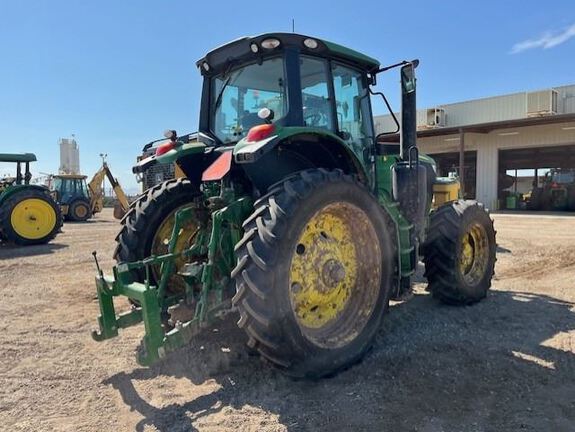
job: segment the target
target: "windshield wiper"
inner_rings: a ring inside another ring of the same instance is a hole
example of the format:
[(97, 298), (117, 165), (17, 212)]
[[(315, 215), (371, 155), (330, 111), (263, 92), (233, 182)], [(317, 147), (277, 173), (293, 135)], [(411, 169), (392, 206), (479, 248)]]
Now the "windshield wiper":
[(220, 105), (221, 104), (224, 92), (227, 86), (231, 83), (232, 79), (237, 80), (244, 70), (245, 69), (239, 69), (241, 70), (237, 71), (237, 75), (234, 76), (234, 74), (230, 74), (224, 83), (216, 99), (214, 106), (214, 112), (217, 110)]

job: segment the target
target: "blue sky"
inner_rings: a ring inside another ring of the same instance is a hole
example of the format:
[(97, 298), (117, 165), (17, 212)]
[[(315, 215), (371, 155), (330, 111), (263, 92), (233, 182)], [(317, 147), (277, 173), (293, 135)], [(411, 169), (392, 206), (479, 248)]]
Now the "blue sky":
[[(164, 129), (173, 128), (182, 133), (197, 130), (201, 80), (194, 62), (207, 51), (237, 37), (271, 31), (291, 31), (291, 18), (295, 18), (296, 32), (317, 36), (360, 50), (387, 63), (414, 58), (422, 60), (418, 72), (418, 106), (422, 107), (500, 94), (575, 83), (575, 8), (572, 1), (484, 1), (399, 2), (395, 1), (349, 2), (291, 0), (287, 2), (203, 2), (174, 0), (158, 1), (53, 1), (0, 0), (0, 151), (33, 151), (39, 157), (33, 171), (56, 172), (59, 161), (57, 139), (75, 134), (79, 144), (82, 170), (90, 176), (100, 165), (99, 153), (107, 152), (111, 167), (127, 189), (137, 188), (130, 169), (143, 144), (160, 136)], [(395, 73), (380, 80), (379, 88), (387, 92), (397, 109), (398, 78)], [(384, 114), (384, 107), (376, 105), (376, 114)]]

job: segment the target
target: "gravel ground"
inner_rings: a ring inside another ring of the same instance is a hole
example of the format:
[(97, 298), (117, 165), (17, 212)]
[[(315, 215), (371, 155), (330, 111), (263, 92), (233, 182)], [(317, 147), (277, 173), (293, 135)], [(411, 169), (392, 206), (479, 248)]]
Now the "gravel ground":
[(133, 356), (143, 332), (140, 326), (123, 331), (121, 337), (101, 343), (92, 342), (89, 333), (95, 326), (98, 307), (94, 295), (92, 250), (98, 250), (102, 267), (109, 270), (118, 224), (107, 211), (89, 223), (67, 225), (52, 245), (24, 248), (0, 247), (0, 429), (14, 431), (322, 431), (575, 431), (575, 217), (495, 215), (499, 247), (494, 288), (486, 300), (472, 307), (449, 307), (437, 303), (424, 291), (425, 283), (420, 276), (413, 299), (392, 305), (374, 346), (363, 362), (333, 378), (313, 382), (290, 380), (245, 352), (243, 333), (236, 328), (233, 314), (198, 337), (193, 344), (152, 368), (141, 368)]

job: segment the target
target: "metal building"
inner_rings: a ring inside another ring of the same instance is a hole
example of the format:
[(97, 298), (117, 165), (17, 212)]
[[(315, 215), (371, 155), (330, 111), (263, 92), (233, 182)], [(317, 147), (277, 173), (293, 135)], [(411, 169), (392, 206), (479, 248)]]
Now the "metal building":
[[(502, 179), (509, 170), (531, 170), (547, 168), (575, 168), (575, 84), (538, 91), (518, 93), (467, 101), (418, 110), (418, 141), (421, 151), (434, 157), (438, 165), (439, 175), (447, 175), (448, 171), (457, 170), (461, 177), (466, 198), (475, 198), (493, 209), (499, 208), (501, 193), (504, 185)], [(390, 115), (374, 117), (377, 133), (394, 130), (394, 124)], [(395, 134), (382, 139), (387, 142), (399, 142), (399, 136)]]
[(60, 154), (60, 161), (59, 174), (80, 174), (79, 149), (78, 145), (74, 138), (62, 138), (59, 140)]

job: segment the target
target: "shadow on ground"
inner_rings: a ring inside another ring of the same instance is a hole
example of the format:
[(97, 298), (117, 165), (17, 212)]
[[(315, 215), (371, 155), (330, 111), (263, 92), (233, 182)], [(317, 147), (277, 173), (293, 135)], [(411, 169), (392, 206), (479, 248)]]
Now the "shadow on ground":
[(52, 254), (61, 249), (69, 247), (67, 244), (51, 243), (39, 245), (23, 246), (18, 246), (0, 242), (0, 259), (14, 258), (50, 254)]
[[(291, 380), (247, 354), (243, 347), (245, 339), (231, 317), (199, 337), (192, 347), (184, 349), (158, 365), (112, 376), (105, 383), (114, 387), (120, 394), (125, 404), (144, 416), (135, 429), (142, 432), (147, 426), (162, 432), (193, 431), (212, 414), (220, 415), (214, 424), (236, 429), (246, 415), (240, 416), (238, 410), (255, 407), (277, 417), (287, 430), (372, 431), (444, 431), (573, 430), (575, 419), (575, 360), (573, 353), (562, 349), (561, 338), (575, 329), (573, 305), (547, 296), (495, 291), (484, 301), (472, 307), (451, 307), (440, 305), (428, 295), (419, 293), (412, 300), (391, 307), (373, 348), (363, 362), (332, 378), (313, 382)], [(135, 384), (144, 381), (150, 383), (162, 376), (182, 377), (189, 380), (190, 390), (212, 378), (222, 387), (211, 393), (184, 402), (156, 407), (139, 394)], [(266, 430), (274, 425), (263, 423), (256, 430)]]

